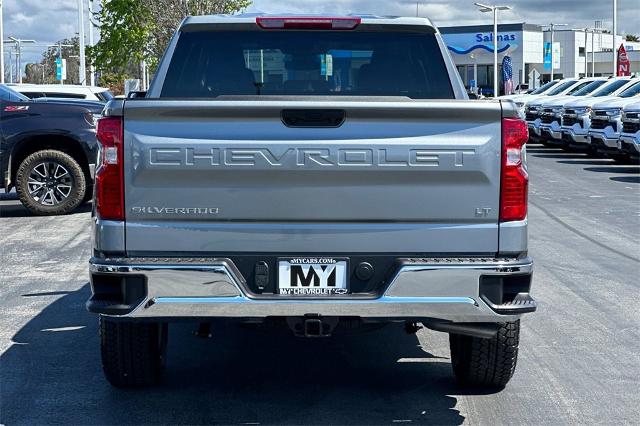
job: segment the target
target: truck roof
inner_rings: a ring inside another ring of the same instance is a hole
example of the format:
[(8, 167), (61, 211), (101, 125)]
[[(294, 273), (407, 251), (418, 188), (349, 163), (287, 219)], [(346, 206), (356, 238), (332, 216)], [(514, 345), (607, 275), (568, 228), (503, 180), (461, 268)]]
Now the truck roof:
[(428, 18), (418, 17), (382, 16), (378, 15), (364, 14), (333, 15), (329, 14), (298, 14), (284, 13), (280, 14), (254, 13), (233, 14), (225, 14), (194, 16), (190, 16), (184, 19), (181, 28), (198, 25), (225, 24), (245, 24), (256, 23), (256, 18), (319, 18), (336, 18), (340, 19), (355, 18), (360, 18), (360, 25), (385, 25), (424, 26), (437, 29)]
[(88, 90), (94, 93), (109, 90), (107, 87), (74, 85), (70, 84), (47, 84), (19, 83), (8, 83), (7, 85), (18, 91), (32, 91), (55, 90), (71, 93), (84, 93)]

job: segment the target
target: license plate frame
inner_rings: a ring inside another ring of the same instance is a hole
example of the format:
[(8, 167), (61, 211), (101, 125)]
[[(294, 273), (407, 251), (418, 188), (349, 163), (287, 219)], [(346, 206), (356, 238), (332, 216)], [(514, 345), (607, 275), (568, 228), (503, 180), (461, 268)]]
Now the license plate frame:
[(299, 297), (305, 296), (318, 297), (329, 297), (349, 294), (349, 259), (344, 257), (320, 256), (301, 256), (299, 257), (281, 257), (277, 258), (276, 292), (281, 295)]

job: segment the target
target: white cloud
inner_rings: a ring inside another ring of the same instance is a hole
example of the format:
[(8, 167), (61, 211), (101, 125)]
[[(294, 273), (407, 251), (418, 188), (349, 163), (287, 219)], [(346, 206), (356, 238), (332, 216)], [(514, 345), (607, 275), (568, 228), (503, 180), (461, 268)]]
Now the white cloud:
[[(25, 46), (23, 50), (23, 63), (38, 61), (45, 45), (50, 44), (60, 39), (73, 37), (78, 30), (77, 0), (4, 0), (4, 37), (10, 36), (37, 40), (39, 46)], [(601, 19), (605, 27), (611, 28), (611, 1), (587, 0), (507, 0), (503, 2), (512, 6), (512, 11), (501, 12), (500, 18), (502, 22), (523, 22), (543, 24), (550, 22), (562, 22), (574, 27), (592, 26), (594, 20)], [(366, 13), (386, 15), (405, 15), (414, 16), (416, 12), (416, 2), (412, 0), (255, 0), (249, 11), (340, 14), (353, 13)], [(491, 15), (479, 13), (473, 4), (473, 0), (430, 0), (419, 2), (419, 12), (421, 16), (428, 16), (436, 24), (442, 26), (456, 25), (485, 24), (491, 23)], [(618, 0), (618, 32), (640, 34), (640, 0)]]

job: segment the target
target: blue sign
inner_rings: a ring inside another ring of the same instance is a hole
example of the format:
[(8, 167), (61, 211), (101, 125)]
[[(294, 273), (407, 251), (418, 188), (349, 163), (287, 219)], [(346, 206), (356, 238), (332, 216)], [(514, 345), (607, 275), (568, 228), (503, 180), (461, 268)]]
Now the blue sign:
[[(458, 54), (468, 54), (478, 49), (493, 53), (494, 45), (493, 32), (487, 33), (442, 34), (448, 49), (452, 52)], [(518, 32), (514, 33), (499, 33), (497, 36), (497, 49), (499, 53), (511, 51), (519, 46), (517, 42), (521, 36), (521, 33)]]
[[(544, 70), (551, 71), (551, 60), (553, 56), (553, 69), (560, 69), (560, 45), (558, 42), (554, 42), (552, 47), (551, 42), (544, 42), (543, 51), (543, 66)], [(552, 54), (552, 48), (553, 50), (553, 55)]]
[(61, 80), (63, 75), (63, 66), (62, 59), (60, 58), (56, 58), (55, 62), (56, 64), (56, 78), (57, 80)]
[[(485, 34), (481, 33), (477, 33), (475, 36), (476, 41), (479, 42), (492, 42), (493, 40), (493, 33)], [(498, 34), (497, 36), (498, 42), (507, 41), (515, 41), (516, 39), (516, 34)]]
[(55, 62), (56, 64), (56, 79), (62, 81), (67, 79), (66, 60), (67, 59), (56, 58)]
[(552, 49), (551, 42), (544, 42), (543, 55), (543, 66), (545, 70), (551, 70)]

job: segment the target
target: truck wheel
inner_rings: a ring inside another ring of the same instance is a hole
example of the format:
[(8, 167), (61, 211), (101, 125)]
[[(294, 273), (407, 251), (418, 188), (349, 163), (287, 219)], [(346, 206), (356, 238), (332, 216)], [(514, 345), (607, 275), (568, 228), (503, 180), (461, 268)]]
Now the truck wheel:
[(459, 383), (466, 386), (482, 386), (498, 388), (503, 388), (508, 382), (514, 373), (517, 361), (520, 325), (519, 320), (502, 324), (494, 338), (487, 339), (454, 334), (450, 334), (450, 344), (452, 365), (455, 376)]
[(81, 167), (76, 160), (66, 153), (55, 150), (42, 150), (34, 153), (25, 158), (19, 166), (16, 175), (16, 192), (22, 204), (32, 213), (38, 215), (57, 215), (66, 214), (74, 210), (84, 199), (86, 188), (86, 179)]
[(138, 387), (154, 385), (159, 382), (165, 364), (168, 329), (167, 324), (138, 322), (114, 321), (100, 316), (99, 323), (102, 365), (105, 376), (114, 387)]
[(612, 154), (611, 156), (616, 163), (621, 164), (627, 165), (632, 163), (630, 156), (629, 156), (625, 154)]

